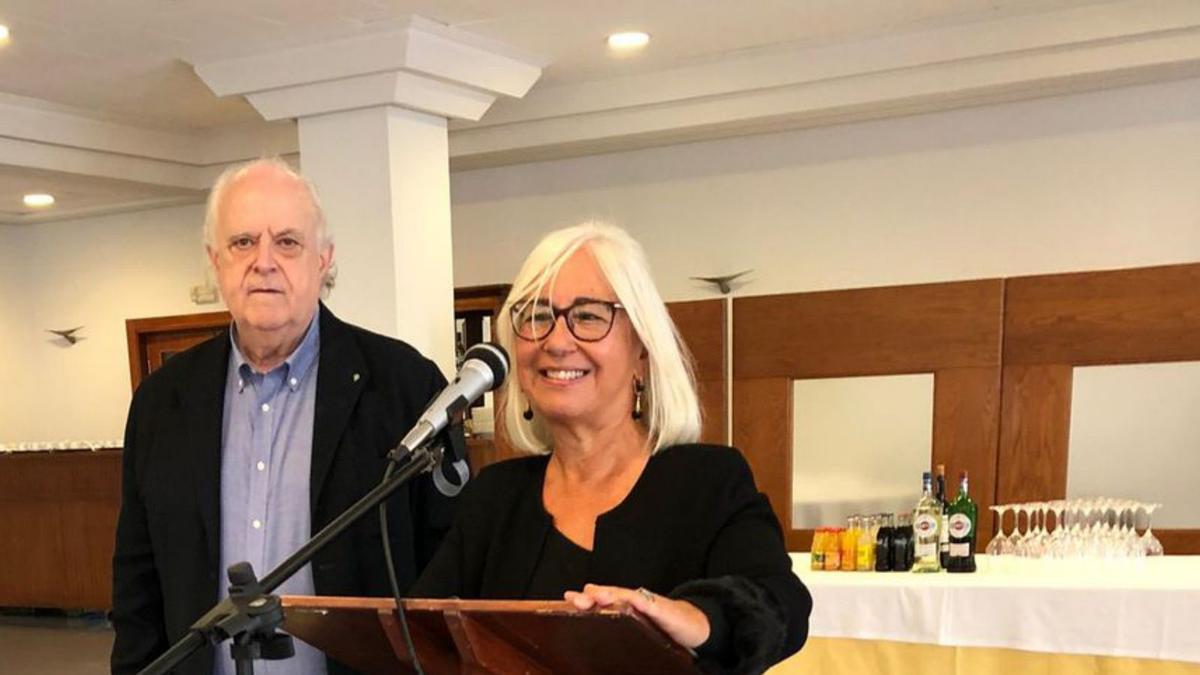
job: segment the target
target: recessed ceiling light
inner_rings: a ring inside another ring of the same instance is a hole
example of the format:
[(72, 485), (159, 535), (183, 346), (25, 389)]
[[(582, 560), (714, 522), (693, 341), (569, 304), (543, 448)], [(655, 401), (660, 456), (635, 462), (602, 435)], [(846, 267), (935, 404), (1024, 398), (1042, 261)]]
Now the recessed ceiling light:
[(10, 36), (9, 28), (5, 25), (0, 24), (0, 43), (7, 42)]
[(624, 50), (638, 49), (645, 46), (649, 42), (650, 38), (649, 34), (642, 32), (622, 32), (612, 34), (607, 37), (608, 46), (613, 49)]
[(24, 194), (23, 201), (26, 206), (33, 208), (42, 208), (50, 206), (55, 203), (54, 195), (43, 193)]

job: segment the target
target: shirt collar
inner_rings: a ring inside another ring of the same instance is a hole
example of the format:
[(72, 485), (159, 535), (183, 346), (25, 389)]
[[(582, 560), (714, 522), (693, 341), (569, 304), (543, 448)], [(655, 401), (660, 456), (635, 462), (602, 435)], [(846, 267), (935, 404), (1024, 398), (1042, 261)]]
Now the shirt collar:
[[(284, 368), (284, 374), (287, 379), (287, 384), (292, 391), (296, 391), (310, 373), (319, 353), (319, 320), (320, 309), (318, 308), (310, 322), (303, 339), (297, 347), (276, 370)], [(255, 371), (245, 358), (238, 345), (236, 324), (231, 323), (230, 335), (231, 345), (231, 365), (238, 378), (238, 386), (239, 392), (244, 389), (245, 381)]]

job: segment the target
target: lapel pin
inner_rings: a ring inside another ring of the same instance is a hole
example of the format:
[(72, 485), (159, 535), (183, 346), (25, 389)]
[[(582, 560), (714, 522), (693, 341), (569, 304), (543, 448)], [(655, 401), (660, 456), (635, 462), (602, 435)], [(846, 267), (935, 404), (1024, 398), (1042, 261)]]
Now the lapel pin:
[(352, 381), (356, 383), (360, 380), (360, 376), (361, 377), (359, 373), (356, 372), (352, 374)]

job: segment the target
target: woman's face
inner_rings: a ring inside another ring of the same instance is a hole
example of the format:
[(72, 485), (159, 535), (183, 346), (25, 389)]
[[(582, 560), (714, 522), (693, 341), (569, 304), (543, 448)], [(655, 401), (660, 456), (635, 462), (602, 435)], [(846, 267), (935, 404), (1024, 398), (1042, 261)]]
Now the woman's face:
[[(519, 383), (537, 415), (552, 426), (607, 428), (630, 418), (633, 404), (633, 383), (635, 378), (644, 379), (646, 361), (643, 349), (624, 311), (618, 308), (613, 314), (611, 330), (603, 339), (593, 342), (577, 340), (568, 329), (565, 317), (557, 317), (550, 334), (537, 342), (516, 338), (516, 357)], [(554, 308), (565, 308), (582, 299), (618, 302), (615, 294), (601, 272), (591, 252), (586, 247), (576, 252), (563, 264), (547, 299)]]

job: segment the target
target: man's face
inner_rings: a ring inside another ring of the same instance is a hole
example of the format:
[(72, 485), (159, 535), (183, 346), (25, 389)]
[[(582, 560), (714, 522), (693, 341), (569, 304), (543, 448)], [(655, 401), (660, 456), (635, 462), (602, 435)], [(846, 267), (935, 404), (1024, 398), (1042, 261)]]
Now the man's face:
[(240, 331), (302, 333), (317, 307), (323, 278), (333, 259), (333, 245), (323, 246), (317, 237), (314, 208), (303, 185), (276, 170), (264, 167), (252, 171), (228, 187), (218, 213), (216, 228), (208, 253), (216, 275), (222, 296)]

